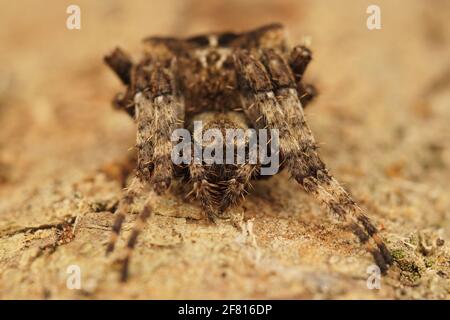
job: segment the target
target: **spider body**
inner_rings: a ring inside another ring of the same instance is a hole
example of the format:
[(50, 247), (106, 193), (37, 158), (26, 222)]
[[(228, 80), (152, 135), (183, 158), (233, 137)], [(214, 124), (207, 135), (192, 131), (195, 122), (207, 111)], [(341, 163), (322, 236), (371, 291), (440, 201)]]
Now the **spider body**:
[[(276, 153), (279, 157), (277, 172), (284, 167), (302, 187), (341, 219), (357, 236), (372, 254), (380, 268), (385, 271), (392, 262), (391, 256), (372, 223), (330, 173), (317, 153), (317, 145), (307, 124), (303, 110), (316, 93), (314, 87), (303, 84), (302, 77), (311, 59), (311, 51), (304, 46), (288, 47), (281, 24), (272, 24), (244, 33), (214, 33), (182, 39), (174, 38), (151, 37), (144, 40), (144, 55), (138, 63), (134, 63), (128, 55), (118, 48), (105, 58), (106, 63), (112, 68), (127, 87), (126, 92), (117, 96), (114, 101), (115, 106), (128, 112), (137, 122), (137, 143), (138, 157), (135, 177), (120, 201), (111, 240), (106, 251), (112, 251), (126, 213), (132, 201), (143, 185), (149, 184), (157, 196), (164, 193), (174, 178), (184, 178), (192, 187), (192, 194), (199, 200), (207, 218), (222, 215), (230, 207), (237, 204), (247, 190), (252, 180), (264, 177), (261, 162), (249, 162), (249, 144), (247, 138), (217, 141), (225, 147), (238, 148), (239, 143), (245, 145), (244, 161), (240, 163), (208, 163), (204, 160), (198, 161), (194, 152), (189, 156), (192, 161), (182, 164), (173, 163), (172, 153), (175, 142), (172, 137), (174, 130), (186, 128), (194, 140), (208, 129), (215, 129), (224, 134), (229, 129), (277, 130), (279, 135)], [(128, 242), (122, 277), (126, 278), (129, 257), (145, 220), (151, 214), (153, 197), (149, 197)], [(195, 121), (203, 121), (202, 129), (195, 129)], [(200, 144), (201, 151), (205, 151), (208, 145)]]

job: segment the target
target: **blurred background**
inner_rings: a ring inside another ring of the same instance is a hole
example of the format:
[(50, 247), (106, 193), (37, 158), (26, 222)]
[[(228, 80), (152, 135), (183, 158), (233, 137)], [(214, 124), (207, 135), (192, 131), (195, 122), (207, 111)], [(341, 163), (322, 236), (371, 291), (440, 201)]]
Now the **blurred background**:
[[(309, 41), (314, 59), (307, 72), (307, 81), (315, 84), (320, 92), (319, 98), (307, 109), (307, 115), (325, 160), (335, 173), (390, 232), (392, 241), (418, 230), (430, 228), (449, 237), (450, 129), (450, 1), (400, 0), (395, 1), (253, 0), (204, 1), (198, 0), (130, 1), (0, 1), (0, 229), (6, 234), (12, 230), (42, 224), (43, 219), (63, 216), (58, 212), (50, 217), (30, 208), (30, 203), (44, 203), (46, 195), (39, 192), (44, 186), (69, 184), (79, 181), (106, 163), (122, 158), (134, 142), (135, 128), (128, 116), (111, 108), (110, 102), (114, 94), (123, 89), (117, 78), (103, 63), (103, 56), (118, 45), (138, 58), (142, 38), (152, 35), (185, 36), (199, 33), (225, 30), (240, 31), (277, 21), (285, 25), (291, 45)], [(66, 29), (67, 7), (74, 4), (81, 8), (81, 30)], [(367, 7), (374, 4), (381, 8), (381, 30), (368, 30), (366, 23), (368, 18)], [(309, 201), (307, 197), (287, 193), (281, 196), (275, 189), (273, 196), (290, 203)], [(14, 254), (0, 258), (3, 272), (15, 265), (10, 263)], [(318, 210), (310, 219), (316, 219)], [(259, 200), (250, 198), (256, 205)]]

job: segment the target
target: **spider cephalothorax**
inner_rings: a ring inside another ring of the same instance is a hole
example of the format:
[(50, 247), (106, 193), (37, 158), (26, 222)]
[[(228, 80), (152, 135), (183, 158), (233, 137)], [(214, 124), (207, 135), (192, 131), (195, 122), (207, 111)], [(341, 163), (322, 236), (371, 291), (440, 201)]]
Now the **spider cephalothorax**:
[[(213, 33), (184, 39), (151, 37), (144, 40), (145, 50), (138, 64), (118, 48), (105, 58), (106, 63), (113, 69), (127, 87), (126, 92), (117, 96), (114, 101), (115, 106), (128, 112), (137, 122), (137, 144), (138, 158), (135, 177), (127, 189), (118, 207), (111, 241), (106, 251), (112, 251), (126, 213), (135, 196), (144, 184), (149, 184), (157, 195), (164, 193), (174, 178), (184, 179), (193, 186), (191, 194), (199, 200), (207, 218), (220, 216), (231, 206), (237, 204), (247, 190), (251, 181), (263, 177), (261, 161), (250, 161), (248, 140), (221, 140), (224, 147), (238, 148), (239, 143), (247, 145), (243, 161), (232, 163), (208, 163), (207, 159), (197, 159), (193, 148), (186, 162), (180, 163), (173, 162), (173, 150), (178, 141), (173, 139), (174, 131), (185, 128), (194, 139), (208, 129), (216, 129), (224, 134), (227, 129), (277, 130), (277, 148), (270, 153), (278, 157), (276, 173), (285, 168), (302, 187), (344, 221), (367, 247), (383, 272), (392, 262), (391, 255), (367, 217), (329, 172), (317, 153), (317, 146), (302, 111), (315, 94), (314, 87), (303, 84), (302, 77), (311, 58), (311, 51), (304, 46), (289, 47), (286, 41), (283, 27), (278, 24), (271, 24), (246, 33)], [(123, 266), (122, 279), (126, 278), (129, 257), (144, 222), (152, 211), (151, 201), (156, 197), (150, 196), (136, 223), (127, 246), (127, 253)], [(203, 126), (197, 133), (194, 123), (202, 120)], [(274, 137), (273, 132), (263, 150)], [(208, 145), (200, 144), (203, 152)]]

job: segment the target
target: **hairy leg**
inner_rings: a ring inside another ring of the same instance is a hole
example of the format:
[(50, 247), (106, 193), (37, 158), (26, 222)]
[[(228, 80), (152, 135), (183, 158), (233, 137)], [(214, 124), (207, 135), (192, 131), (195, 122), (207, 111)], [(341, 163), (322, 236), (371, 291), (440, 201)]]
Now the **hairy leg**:
[(371, 253), (382, 271), (386, 271), (388, 265), (392, 263), (392, 258), (385, 245), (377, 234), (377, 230), (367, 217), (335, 179), (331, 175), (320, 158), (317, 152), (318, 147), (306, 122), (296, 88), (295, 79), (288, 65), (282, 57), (273, 50), (265, 50), (260, 59), (245, 51), (238, 52), (235, 56), (235, 62), (244, 110), (256, 128), (278, 129), (280, 137), (279, 142), (280, 152), (285, 160), (288, 168), (295, 179), (306, 191), (328, 207), (330, 211), (342, 218)]
[(133, 64), (131, 57), (120, 48), (116, 48), (115, 50), (108, 55), (103, 58), (105, 62), (116, 74), (124, 85), (128, 85), (125, 93), (118, 93), (114, 98), (112, 102), (114, 108), (118, 109), (122, 109), (126, 111), (132, 118), (135, 114), (135, 108), (133, 99), (136, 92), (135, 87), (135, 78), (136, 80), (135, 74), (137, 65)]
[[(174, 172), (171, 156), (172, 146), (171, 136), (174, 130), (179, 127), (181, 120), (184, 116), (184, 105), (176, 89), (173, 72), (174, 64), (170, 61), (161, 61), (149, 59), (132, 68), (132, 77), (128, 90), (134, 91), (135, 118), (137, 125), (137, 136), (136, 140), (137, 154), (137, 163), (136, 176), (119, 203), (110, 243), (107, 248), (108, 253), (113, 250), (126, 214), (129, 210), (130, 205), (144, 184), (150, 183), (155, 194), (159, 195), (165, 192), (170, 185)], [(139, 215), (127, 244), (121, 270), (121, 279), (126, 280), (131, 253), (135, 246), (140, 232), (146, 219), (150, 215), (151, 209), (150, 200), (154, 198), (150, 196), (143, 210)]]
[(111, 68), (125, 85), (129, 85), (131, 81), (131, 71), (133, 64), (130, 56), (121, 49), (117, 47), (112, 53), (104, 57), (104, 60), (107, 65), (111, 67)]
[(224, 212), (228, 207), (236, 205), (240, 199), (244, 197), (246, 193), (252, 179), (256, 174), (259, 168), (259, 165), (246, 163), (239, 166), (235, 171), (234, 177), (225, 182), (225, 191), (222, 195), (221, 203), (219, 208), (220, 212)]
[(205, 218), (210, 222), (213, 221), (213, 217), (216, 216), (217, 192), (217, 186), (209, 181), (207, 174), (207, 170), (205, 168), (202, 164), (198, 164), (193, 161), (189, 165), (189, 171), (191, 182), (193, 187), (191, 191), (188, 196), (192, 194), (199, 200), (203, 210), (205, 214)]
[(297, 46), (292, 49), (291, 54), (289, 58), (289, 64), (294, 76), (295, 81), (297, 85), (297, 89), (299, 98), (303, 108), (305, 108), (317, 95), (317, 89), (313, 85), (309, 84), (303, 84), (302, 79), (307, 67), (312, 59), (312, 51), (305, 46)]
[(154, 200), (157, 196), (152, 192), (148, 197), (143, 209), (138, 216), (135, 222), (129, 238), (127, 242), (124, 254), (120, 261), (121, 265), (120, 274), (120, 278), (123, 283), (128, 279), (129, 269), (129, 263), (139, 235), (142, 231), (145, 226), (145, 221), (149, 218), (153, 211), (154, 204)]
[(308, 84), (304, 85), (300, 82), (297, 87), (298, 96), (303, 108), (306, 108), (310, 102), (314, 100), (317, 97), (318, 93), (317, 89), (312, 84)]
[(126, 214), (130, 212), (130, 207), (134, 200), (139, 194), (141, 190), (142, 185), (138, 178), (134, 177), (128, 188), (126, 188), (124, 194), (119, 202), (118, 208), (115, 213), (115, 220), (113, 224), (112, 230), (109, 242), (106, 249), (106, 255), (110, 254), (114, 249), (120, 233)]
[[(136, 70), (137, 88), (144, 89), (135, 95), (136, 115), (138, 122), (137, 144), (138, 152), (138, 177), (143, 181), (149, 181), (156, 195), (160, 195), (166, 192), (174, 175), (174, 170), (171, 158), (172, 146), (171, 136), (174, 130), (178, 128), (184, 115), (184, 105), (175, 87), (173, 71), (173, 63), (155, 61), (150, 64), (146, 64)], [(151, 201), (154, 197), (150, 196), (138, 218), (128, 241), (124, 258), (122, 262), (121, 276), (122, 282), (127, 279), (129, 263), (132, 251), (137, 243), (137, 238), (152, 210)]]
[(175, 82), (173, 72), (173, 63), (155, 61), (150, 63), (145, 63), (137, 69), (136, 74), (137, 92), (134, 99), (136, 107), (136, 116), (138, 124), (137, 144), (138, 154), (138, 174), (142, 180), (149, 181), (157, 194), (163, 193), (170, 185), (173, 174), (173, 164), (171, 159), (172, 145), (171, 136), (174, 130), (178, 128), (184, 116), (184, 105), (175, 87)]

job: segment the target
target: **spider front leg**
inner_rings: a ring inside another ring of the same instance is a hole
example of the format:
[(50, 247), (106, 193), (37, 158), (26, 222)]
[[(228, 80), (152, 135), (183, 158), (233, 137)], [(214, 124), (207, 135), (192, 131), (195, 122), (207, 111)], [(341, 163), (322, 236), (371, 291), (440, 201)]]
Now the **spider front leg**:
[(367, 217), (335, 179), (331, 175), (317, 152), (318, 147), (306, 122), (296, 87), (295, 79), (288, 65), (283, 58), (273, 50), (268, 49), (263, 51), (260, 59), (255, 58), (252, 54), (246, 51), (240, 51), (235, 54), (235, 65), (238, 77), (238, 83), (241, 91), (244, 110), (256, 128), (279, 129), (279, 148), (286, 165), (295, 179), (306, 191), (328, 207), (330, 211), (341, 217), (367, 249), (373, 256), (380, 269), (384, 272), (393, 261), (389, 251), (379, 236), (376, 229)]
[(137, 177), (134, 177), (128, 188), (126, 188), (124, 193), (120, 201), (115, 213), (115, 219), (112, 227), (110, 239), (107, 246), (106, 251), (106, 255), (109, 255), (114, 249), (117, 241), (124, 221), (127, 213), (129, 212), (131, 205), (140, 192), (142, 185), (140, 181)]
[(154, 203), (154, 198), (157, 198), (153, 191), (152, 194), (147, 195), (147, 200), (142, 210), (138, 216), (135, 222), (130, 236), (127, 242), (124, 255), (119, 261), (121, 265), (120, 266), (120, 279), (123, 283), (128, 279), (129, 267), (131, 256), (137, 242), (138, 237), (141, 232), (145, 226), (145, 223), (148, 217), (149, 218), (153, 211)]
[[(176, 88), (174, 78), (174, 71), (175, 65), (174, 61), (146, 60), (135, 67), (131, 82), (136, 90), (134, 97), (135, 117), (137, 124), (137, 144), (138, 154), (136, 176), (120, 202), (117, 212), (117, 217), (114, 225), (110, 243), (107, 248), (107, 253), (113, 250), (125, 216), (133, 199), (139, 193), (130, 186), (150, 183), (155, 194), (160, 195), (168, 189), (174, 174), (173, 164), (171, 159), (172, 147), (171, 135), (175, 129), (179, 127), (184, 116), (184, 104)], [(143, 227), (143, 223), (152, 211), (149, 200), (154, 197), (148, 197), (145, 207), (137, 219), (126, 248), (125, 256), (122, 261), (122, 280), (126, 279), (128, 271), (128, 266), (132, 250), (135, 246), (139, 234)]]

